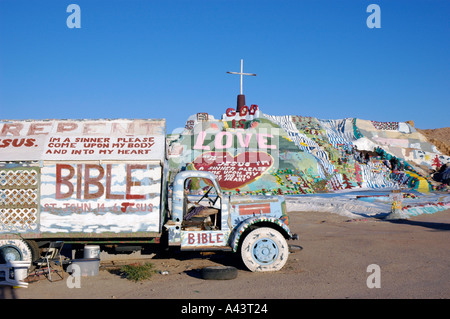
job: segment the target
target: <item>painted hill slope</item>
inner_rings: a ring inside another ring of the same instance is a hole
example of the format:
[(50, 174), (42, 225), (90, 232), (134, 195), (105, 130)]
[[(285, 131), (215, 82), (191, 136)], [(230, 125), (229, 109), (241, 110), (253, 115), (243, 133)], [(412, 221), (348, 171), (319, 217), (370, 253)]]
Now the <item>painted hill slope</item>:
[(190, 117), (183, 132), (179, 135), (173, 137), (168, 149), (170, 170), (174, 172), (184, 169), (206, 170), (215, 173), (222, 188), (226, 191), (243, 194), (300, 194), (329, 192), (345, 189), (389, 188), (402, 185), (426, 192), (437, 186), (430, 177), (431, 172), (450, 162), (450, 156), (442, 154), (424, 135), (407, 122), (379, 122), (354, 118), (328, 120), (294, 115), (274, 116), (262, 113), (256, 105), (245, 107), (239, 112), (229, 108), (220, 120), (206, 113), (199, 113)]

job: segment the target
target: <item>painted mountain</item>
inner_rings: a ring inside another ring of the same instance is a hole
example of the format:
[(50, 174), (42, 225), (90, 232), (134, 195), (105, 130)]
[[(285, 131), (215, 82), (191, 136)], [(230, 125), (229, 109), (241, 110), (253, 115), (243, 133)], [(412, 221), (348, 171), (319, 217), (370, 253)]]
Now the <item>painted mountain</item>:
[(237, 112), (230, 107), (220, 120), (207, 113), (199, 113), (190, 117), (187, 121), (183, 133), (170, 136), (168, 152), (171, 176), (180, 170), (204, 170), (214, 173), (224, 191), (241, 194), (300, 194), (330, 192), (344, 189), (365, 188), (388, 188), (400, 185), (427, 192), (441, 185), (432, 180), (430, 173), (450, 161), (450, 156), (443, 154), (409, 123), (403, 122), (380, 122), (351, 118), (328, 120), (294, 115), (274, 116), (262, 113), (256, 104), (249, 107), (245, 106)]

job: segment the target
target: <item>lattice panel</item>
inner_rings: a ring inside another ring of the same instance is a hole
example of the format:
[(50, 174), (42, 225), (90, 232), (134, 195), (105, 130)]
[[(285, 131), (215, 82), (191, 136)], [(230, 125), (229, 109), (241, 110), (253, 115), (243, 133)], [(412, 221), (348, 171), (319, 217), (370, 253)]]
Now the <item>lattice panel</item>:
[(37, 208), (9, 208), (7, 209), (0, 209), (0, 230), (6, 230), (10, 231), (14, 230), (19, 231), (29, 230), (33, 230), (37, 228)]
[(37, 205), (37, 189), (0, 189), (0, 206), (30, 206)]
[(12, 188), (21, 187), (19, 188), (28, 187), (38, 187), (38, 171), (34, 170), (0, 170), (0, 188)]
[(36, 168), (17, 168), (13, 169), (4, 169), (0, 170), (0, 231), (25, 231), (37, 229), (38, 225), (39, 189), (39, 174)]

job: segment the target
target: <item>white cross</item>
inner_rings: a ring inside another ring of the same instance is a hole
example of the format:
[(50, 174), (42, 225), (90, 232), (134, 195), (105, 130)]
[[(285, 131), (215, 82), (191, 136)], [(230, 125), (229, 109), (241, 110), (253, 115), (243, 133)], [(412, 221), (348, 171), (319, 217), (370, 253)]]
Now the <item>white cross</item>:
[(226, 72), (230, 74), (235, 74), (240, 75), (240, 94), (243, 95), (243, 75), (254, 76), (256, 76), (256, 74), (250, 73), (243, 73), (243, 61), (241, 58), (241, 72)]

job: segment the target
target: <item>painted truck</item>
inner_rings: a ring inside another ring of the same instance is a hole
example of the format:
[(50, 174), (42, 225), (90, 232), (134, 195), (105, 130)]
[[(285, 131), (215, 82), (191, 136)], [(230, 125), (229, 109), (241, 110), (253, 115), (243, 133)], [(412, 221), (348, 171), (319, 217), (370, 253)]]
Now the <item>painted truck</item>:
[[(283, 267), (289, 255), (287, 241), (295, 236), (289, 230), (284, 198), (279, 196), (268, 196), (232, 197), (222, 192), (214, 174), (206, 171), (189, 170), (180, 172), (169, 182), (166, 149), (165, 120), (86, 120), (0, 121), (0, 259), (0, 263), (10, 260), (37, 260), (41, 249), (53, 241), (62, 241), (79, 249), (88, 244), (100, 245), (104, 251), (112, 252), (144, 250), (157, 244), (187, 250), (226, 250), (240, 253), (244, 263), (250, 271), (276, 271)], [(189, 186), (203, 185), (193, 195)]]

